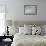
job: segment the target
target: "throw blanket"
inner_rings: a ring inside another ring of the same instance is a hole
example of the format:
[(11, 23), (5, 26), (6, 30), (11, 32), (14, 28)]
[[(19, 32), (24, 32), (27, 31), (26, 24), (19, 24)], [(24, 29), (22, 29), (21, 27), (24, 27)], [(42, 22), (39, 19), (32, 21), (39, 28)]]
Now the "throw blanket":
[(14, 37), (13, 41), (11, 45), (12, 46), (46, 46), (46, 36), (34, 35), (24, 35), (16, 34)]

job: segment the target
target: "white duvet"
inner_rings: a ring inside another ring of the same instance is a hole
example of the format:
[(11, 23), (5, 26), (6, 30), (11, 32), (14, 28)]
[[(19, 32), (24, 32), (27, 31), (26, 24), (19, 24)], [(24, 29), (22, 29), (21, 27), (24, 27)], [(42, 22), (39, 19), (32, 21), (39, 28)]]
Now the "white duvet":
[(24, 35), (16, 34), (14, 37), (13, 41), (11, 45), (12, 46), (46, 46), (46, 36), (34, 35)]

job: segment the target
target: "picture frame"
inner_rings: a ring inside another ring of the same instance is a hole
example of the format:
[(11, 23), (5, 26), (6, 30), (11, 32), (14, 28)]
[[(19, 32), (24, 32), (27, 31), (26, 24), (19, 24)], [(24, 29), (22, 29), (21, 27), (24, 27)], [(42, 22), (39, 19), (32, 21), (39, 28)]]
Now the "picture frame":
[(24, 15), (37, 15), (37, 5), (24, 5)]

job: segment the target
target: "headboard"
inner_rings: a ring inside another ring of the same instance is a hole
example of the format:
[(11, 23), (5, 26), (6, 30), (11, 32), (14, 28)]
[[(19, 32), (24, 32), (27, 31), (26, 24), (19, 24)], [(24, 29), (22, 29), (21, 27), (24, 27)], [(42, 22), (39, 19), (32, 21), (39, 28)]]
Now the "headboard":
[(15, 21), (15, 25), (24, 26), (24, 24), (30, 25), (37, 24), (35, 25), (40, 25), (41, 26), (46, 24), (46, 21)]
[(24, 26), (24, 24), (31, 25), (35, 24), (38, 25), (45, 25), (46, 23), (46, 21), (20, 21), (10, 20), (6, 20), (6, 24), (11, 26), (12, 25), (17, 26), (15, 25), (20, 26)]

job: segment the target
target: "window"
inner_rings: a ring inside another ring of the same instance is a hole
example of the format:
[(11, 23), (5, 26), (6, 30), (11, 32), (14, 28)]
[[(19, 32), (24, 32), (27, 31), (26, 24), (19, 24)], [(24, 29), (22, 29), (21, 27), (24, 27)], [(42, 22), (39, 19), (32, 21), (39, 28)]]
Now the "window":
[(5, 8), (2, 4), (0, 7), (0, 37), (2, 35), (5, 30)]

